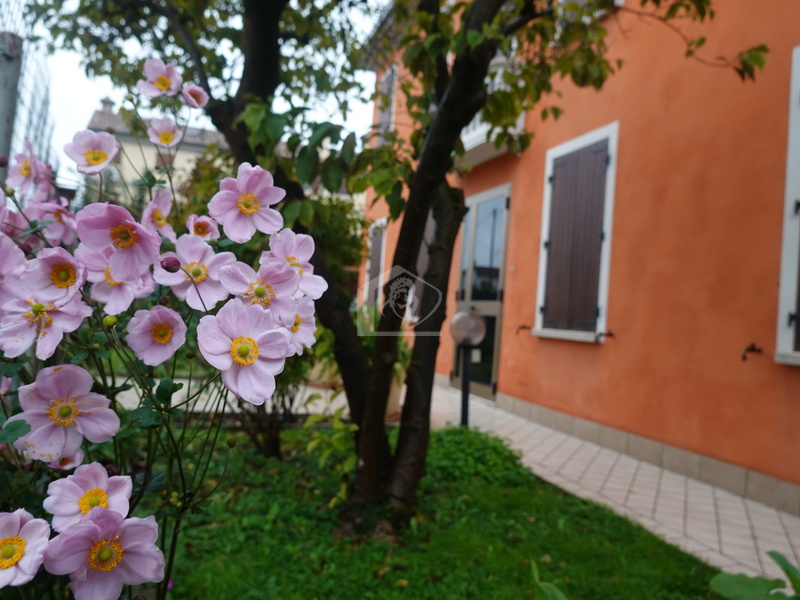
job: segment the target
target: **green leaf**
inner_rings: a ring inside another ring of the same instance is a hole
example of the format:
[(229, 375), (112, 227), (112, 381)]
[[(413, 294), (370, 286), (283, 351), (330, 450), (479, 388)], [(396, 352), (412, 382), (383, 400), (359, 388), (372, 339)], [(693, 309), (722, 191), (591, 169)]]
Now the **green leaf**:
[(351, 132), (345, 139), (343, 143), (341, 153), (341, 157), (345, 164), (350, 165), (353, 160), (355, 155), (356, 141), (356, 136), (354, 132)]
[(219, 248), (223, 248), (230, 247), (236, 245), (236, 244), (237, 243), (230, 239), (224, 239), (219, 242), (218, 246)]
[(171, 403), (171, 399), (175, 392), (183, 388), (183, 383), (177, 383), (170, 379), (162, 379), (159, 384), (156, 391), (156, 399), (163, 405), (168, 405)]
[(330, 156), (323, 163), (321, 167), (321, 176), (322, 182), (326, 189), (333, 193), (337, 193), (341, 188), (343, 177), (343, 172), (338, 162), (334, 156)]
[(752, 577), (742, 574), (734, 574), (720, 573), (710, 580), (710, 586), (715, 592), (730, 600), (765, 600), (779, 598), (788, 598), (784, 593), (770, 594), (774, 590), (785, 588), (785, 583), (779, 579), (769, 580), (760, 576)]
[(75, 354), (70, 361), (71, 364), (76, 365), (81, 365), (87, 360), (89, 355), (88, 352), (82, 351)]
[(319, 159), (317, 150), (309, 146), (305, 146), (299, 152), (296, 164), (296, 174), (299, 180), (303, 183), (310, 183), (314, 175), (318, 168)]
[(8, 377), (12, 377), (18, 373), (24, 368), (24, 364), (19, 362), (13, 362), (9, 363), (4, 363), (0, 364), (0, 375)]
[(386, 200), (389, 207), (390, 214), (390, 218), (394, 220), (398, 219), (402, 213), (405, 207), (405, 201), (402, 197), (402, 182), (397, 181), (393, 187), (391, 192), (386, 195)]
[(800, 571), (797, 567), (790, 563), (784, 555), (776, 551), (771, 551), (766, 553), (779, 565), (786, 575), (796, 595), (800, 595)]
[(467, 33), (467, 42), (468, 46), (472, 49), (476, 47), (481, 44), (485, 40), (484, 35), (480, 32), (476, 30), (469, 30)]
[(311, 137), (309, 138), (308, 147), (315, 148), (326, 138), (330, 137), (332, 142), (334, 143), (338, 140), (342, 127), (329, 122), (325, 122), (317, 125), (312, 133)]
[(291, 201), (284, 205), (281, 211), (284, 219), (285, 226), (291, 228), (294, 224), (300, 214), (301, 202), (299, 201)]
[(132, 411), (128, 416), (129, 421), (132, 423), (137, 423), (144, 428), (154, 428), (162, 426), (162, 419), (161, 415), (150, 407), (144, 406)]
[(24, 421), (12, 421), (11, 423), (7, 423), (0, 431), (0, 444), (5, 443), (11, 443), (31, 431), (31, 426)]
[(314, 214), (314, 208), (312, 202), (307, 200), (299, 202), (300, 206), (300, 212), (298, 220), (304, 227), (309, 228), (313, 220)]

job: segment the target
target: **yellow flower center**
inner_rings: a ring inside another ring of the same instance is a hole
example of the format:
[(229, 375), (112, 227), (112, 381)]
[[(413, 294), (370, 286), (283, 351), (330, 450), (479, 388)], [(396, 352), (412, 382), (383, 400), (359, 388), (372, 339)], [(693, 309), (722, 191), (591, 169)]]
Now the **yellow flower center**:
[(166, 225), (166, 219), (161, 210), (156, 209), (153, 213), (152, 218), (152, 222), (156, 224), (157, 226), (161, 227)]
[(6, 569), (12, 567), (21, 559), (24, 554), (26, 544), (24, 539), (18, 536), (0, 538), (0, 569)]
[(87, 161), (90, 165), (95, 166), (100, 164), (106, 161), (108, 157), (106, 153), (100, 150), (90, 150), (85, 153), (85, 157)]
[(203, 99), (200, 93), (201, 92), (195, 91), (197, 90), (193, 90), (188, 92), (189, 96), (190, 96), (197, 102), (195, 103), (201, 104)]
[(170, 80), (166, 76), (162, 75), (157, 78), (153, 83), (159, 90), (164, 91), (169, 89), (170, 85)]
[(138, 240), (138, 235), (135, 231), (133, 225), (127, 224), (120, 224), (111, 229), (110, 234), (113, 245), (117, 248), (125, 249), (134, 245)]
[(46, 304), (36, 303), (32, 300), (27, 301), (31, 308), (29, 312), (23, 314), (23, 318), (28, 319), (30, 327), (37, 326), (40, 332), (41, 333), (52, 324), (52, 317), (46, 313), (49, 310), (57, 310), (54, 304), (50, 302)]
[(107, 283), (112, 286), (122, 285), (125, 282), (118, 282), (114, 280), (110, 277), (110, 266), (106, 266), (104, 270), (104, 278)]
[(244, 194), (237, 200), (237, 206), (240, 211), (244, 214), (252, 214), (258, 211), (259, 207), (259, 199), (255, 196), (251, 194)]
[(248, 305), (257, 304), (269, 306), (271, 305), (271, 301), (276, 295), (271, 285), (263, 283), (262, 281), (258, 281), (250, 284), (250, 288), (245, 296), (252, 296)]
[(53, 214), (55, 221), (61, 224), (64, 224), (63, 217), (64, 213), (66, 212), (60, 209), (56, 209)]
[(77, 279), (75, 269), (71, 263), (59, 263), (51, 268), (51, 281), (56, 287), (64, 289), (69, 287), (75, 283)]
[(56, 425), (65, 427), (70, 426), (75, 422), (75, 420), (82, 412), (76, 405), (76, 396), (56, 399), (51, 401), (48, 407), (48, 416)]
[(302, 275), (304, 271), (302, 267), (300, 267), (300, 263), (298, 258), (293, 256), (291, 256), (286, 258), (286, 260), (290, 265), (290, 266), (294, 267), (298, 269), (298, 274)]
[(201, 223), (196, 223), (194, 226), (194, 233), (199, 236), (202, 236), (207, 234), (207, 228), (205, 224)]
[(31, 174), (31, 165), (30, 160), (24, 160), (22, 164), (20, 165), (19, 169), (19, 173), (24, 177), (29, 177)]
[(291, 332), (296, 333), (299, 329), (300, 325), (302, 324), (302, 320), (299, 314), (296, 314), (294, 323), (291, 328)]
[(87, 561), (89, 567), (95, 570), (107, 572), (116, 567), (122, 559), (123, 553), (123, 548), (119, 543), (117, 537), (112, 540), (100, 540), (93, 545), (89, 552)]
[(97, 488), (92, 488), (83, 494), (78, 501), (78, 504), (82, 514), (87, 514), (90, 510), (96, 506), (101, 506), (103, 509), (108, 507), (107, 495), (104, 490)]
[(234, 361), (240, 365), (248, 365), (253, 363), (258, 358), (259, 354), (258, 350), (259, 348), (258, 344), (251, 337), (240, 336), (231, 341), (231, 355)]
[(167, 145), (173, 141), (175, 137), (173, 133), (169, 131), (163, 131), (158, 134), (158, 138), (161, 143)]
[(208, 275), (208, 269), (203, 263), (192, 262), (187, 265), (185, 271), (188, 273), (187, 280), (194, 281), (195, 284), (200, 283), (206, 279)]
[(170, 341), (173, 336), (173, 329), (168, 323), (158, 323), (151, 328), (151, 335), (154, 341), (160, 344), (165, 344)]

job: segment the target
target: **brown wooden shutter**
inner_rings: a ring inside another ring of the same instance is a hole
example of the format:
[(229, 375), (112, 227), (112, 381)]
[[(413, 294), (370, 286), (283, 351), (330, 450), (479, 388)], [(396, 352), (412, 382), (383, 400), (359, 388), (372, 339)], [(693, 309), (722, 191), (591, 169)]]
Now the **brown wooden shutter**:
[(555, 159), (551, 181), (550, 226), (548, 238), (545, 242), (547, 261), (543, 314), (543, 324), (545, 328), (585, 331), (595, 331), (597, 321), (601, 247), (604, 239), (603, 220), (608, 150), (608, 140), (604, 140)]

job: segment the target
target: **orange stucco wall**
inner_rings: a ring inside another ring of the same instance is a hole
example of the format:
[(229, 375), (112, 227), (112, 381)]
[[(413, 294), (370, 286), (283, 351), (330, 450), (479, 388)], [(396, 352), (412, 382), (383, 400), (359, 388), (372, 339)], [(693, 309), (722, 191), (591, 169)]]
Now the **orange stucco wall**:
[[(508, 227), (497, 392), (800, 484), (800, 466), (795, 449), (800, 439), (800, 368), (774, 363), (786, 159), (791, 50), (800, 44), (800, 4), (795, 0), (773, 0), (768, 7), (759, 0), (730, 0), (719, 3), (717, 17), (702, 29), (708, 40), (703, 56), (729, 55), (763, 42), (770, 47), (766, 68), (754, 83), (742, 83), (732, 70), (712, 68), (684, 58), (681, 40), (663, 26), (623, 14), (609, 21), (608, 43), (612, 58), (624, 58), (625, 65), (600, 92), (560, 85), (563, 96), (552, 101), (566, 111), (558, 121), (540, 122), (537, 112), (529, 114), (526, 127), (537, 134), (530, 148), (520, 156), (505, 155), (476, 167), (463, 181), (467, 197), (506, 182), (512, 185)], [(534, 325), (546, 150), (615, 121), (619, 123), (607, 324), (614, 337), (597, 344), (540, 338), (519, 327)], [(454, 348), (445, 332), (437, 362), (437, 373), (450, 375)], [(448, 318), (453, 315), (459, 251), (457, 244), (448, 303)], [(742, 362), (742, 351), (752, 342), (764, 350)]]

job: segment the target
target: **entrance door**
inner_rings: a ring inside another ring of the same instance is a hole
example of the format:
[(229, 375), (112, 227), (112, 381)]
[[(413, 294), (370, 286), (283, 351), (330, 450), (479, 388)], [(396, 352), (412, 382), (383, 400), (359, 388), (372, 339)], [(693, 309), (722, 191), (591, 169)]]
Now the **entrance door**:
[[(468, 211), (463, 222), (459, 287), (457, 298), (457, 311), (466, 311), (473, 309), (484, 318), (486, 325), (486, 335), (480, 346), (472, 351), (470, 376), (472, 392), (493, 400), (496, 388), (500, 339), (500, 323), (502, 311), (504, 264), (506, 241), (508, 203), (510, 195), (510, 185), (505, 185), (466, 199)], [(453, 385), (461, 386), (461, 352), (456, 351)]]

